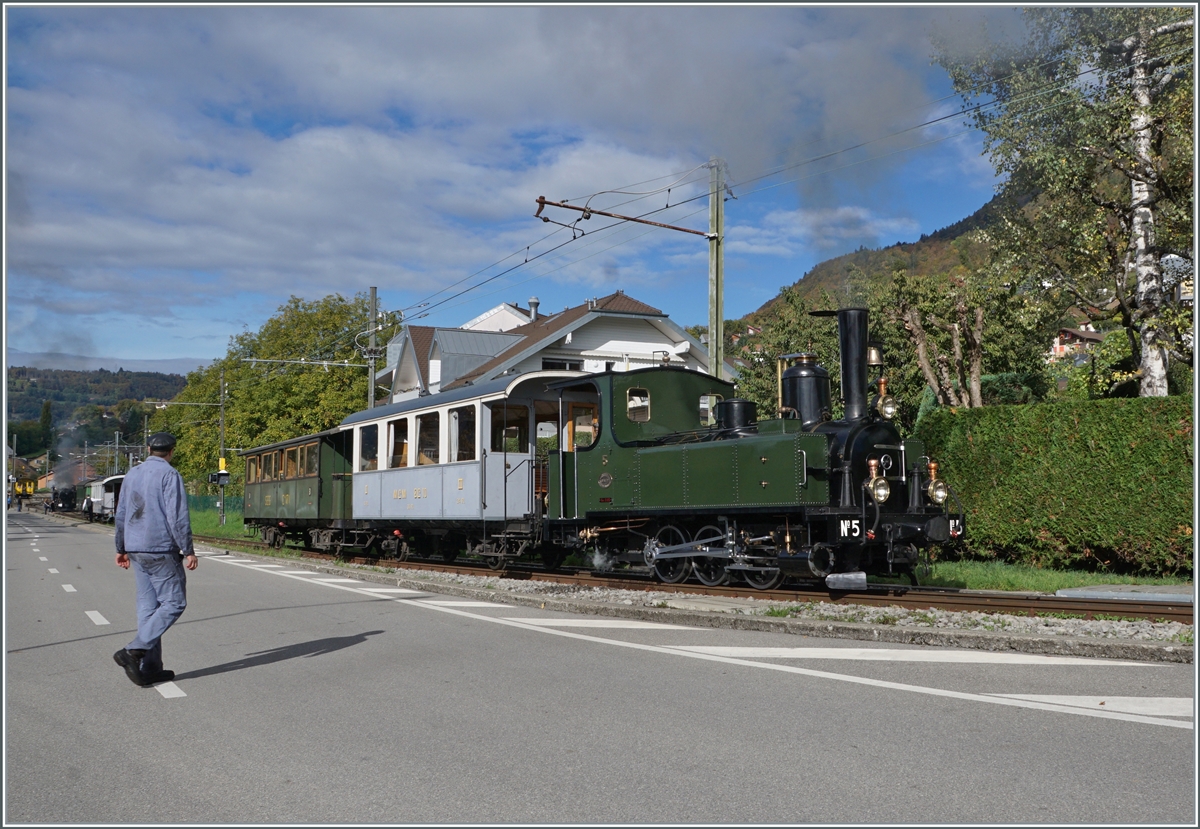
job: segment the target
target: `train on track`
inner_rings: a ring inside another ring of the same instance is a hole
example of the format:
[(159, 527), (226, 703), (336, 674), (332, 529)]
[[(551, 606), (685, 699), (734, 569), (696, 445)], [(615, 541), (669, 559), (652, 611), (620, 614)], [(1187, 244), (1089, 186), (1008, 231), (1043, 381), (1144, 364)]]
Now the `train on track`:
[(868, 340), (865, 308), (813, 313), (838, 318), (844, 417), (832, 421), (829, 372), (809, 353), (780, 358), (778, 412), (760, 420), (754, 402), (736, 397), (734, 384), (695, 371), (665, 366), (621, 372), (534, 371), (357, 412), (325, 432), (245, 450), (245, 523), (275, 547), (291, 540), (309, 550), (386, 558), (478, 556), (498, 570), (514, 559), (536, 557), (553, 570), (574, 553), (595, 569), (647, 568), (667, 584), (694, 578), (709, 586), (741, 579), (757, 589), (773, 589), (787, 577), (824, 581), (831, 589), (865, 587), (867, 574), (905, 575), (915, 584), (922, 553), (963, 537), (964, 517), (952, 490), (919, 440), (903, 439), (892, 421), (897, 407), (882, 375), (881, 348)]

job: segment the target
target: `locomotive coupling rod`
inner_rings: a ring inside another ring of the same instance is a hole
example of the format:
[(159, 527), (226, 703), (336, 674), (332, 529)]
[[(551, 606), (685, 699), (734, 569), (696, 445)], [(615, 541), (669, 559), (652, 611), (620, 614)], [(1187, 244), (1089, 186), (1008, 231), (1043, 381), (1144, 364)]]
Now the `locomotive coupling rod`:
[(724, 545), (725, 539), (724, 535), (711, 538), (693, 541), (678, 545), (667, 546), (656, 549), (651, 557), (653, 561), (672, 558), (690, 557), (698, 552), (702, 547), (719, 541), (722, 545), (714, 549), (705, 549), (704, 553), (709, 557), (727, 557), (731, 554)]
[(600, 215), (633, 222), (646, 224), (666, 229), (674, 230), (701, 236), (710, 240), (716, 238), (715, 234), (688, 228), (669, 225), (640, 218), (623, 215), (591, 208), (572, 205), (562, 202), (554, 202), (546, 200), (543, 196), (539, 196), (536, 201), (538, 208), (534, 215), (535, 218), (540, 218), (545, 222), (551, 222), (549, 218), (540, 215), (546, 205), (582, 212), (584, 220), (593, 215)]

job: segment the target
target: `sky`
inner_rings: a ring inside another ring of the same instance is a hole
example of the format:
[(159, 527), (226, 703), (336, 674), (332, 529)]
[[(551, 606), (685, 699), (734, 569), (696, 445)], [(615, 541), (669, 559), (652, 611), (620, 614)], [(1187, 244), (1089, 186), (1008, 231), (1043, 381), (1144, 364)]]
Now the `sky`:
[(127, 359), (186, 359), (202, 364), (224, 355), (234, 334), (256, 330), (293, 295), (306, 299), (378, 289), (381, 308), (421, 325), (457, 326), (497, 304), (538, 298), (547, 313), (619, 290), (660, 309), (681, 325), (707, 324), (708, 242), (700, 236), (607, 219), (568, 211), (546, 207), (549, 224), (534, 218), (538, 196), (707, 231), (709, 158), (723, 159), (732, 197), (725, 202), (725, 317), (749, 314), (825, 259), (858, 249), (915, 240), (971, 214), (990, 199), (997, 183), (978, 134), (958, 117), (913, 129), (961, 109), (944, 71), (930, 60), (935, 29), (968, 52), (982, 32), (1018, 31), (1019, 12), (1002, 6), (838, 6), (339, 7), (335, 6), (5, 6), (5, 337), (7, 349)]

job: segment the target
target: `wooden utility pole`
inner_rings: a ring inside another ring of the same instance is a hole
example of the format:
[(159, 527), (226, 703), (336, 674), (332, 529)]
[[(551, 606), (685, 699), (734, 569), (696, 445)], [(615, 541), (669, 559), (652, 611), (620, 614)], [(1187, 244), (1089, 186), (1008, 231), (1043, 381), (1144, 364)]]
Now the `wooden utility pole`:
[(723, 174), (724, 162), (716, 157), (711, 157), (708, 165), (710, 169), (709, 240), (709, 307), (708, 344), (709, 374), (721, 378), (724, 359), (723, 288), (723, 197), (724, 185)]

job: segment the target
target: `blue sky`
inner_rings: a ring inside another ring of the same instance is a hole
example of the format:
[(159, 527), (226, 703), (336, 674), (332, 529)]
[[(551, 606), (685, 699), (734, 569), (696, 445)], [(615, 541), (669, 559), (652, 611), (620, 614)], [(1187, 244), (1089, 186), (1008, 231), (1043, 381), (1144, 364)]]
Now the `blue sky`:
[[(439, 301), (469, 285), (487, 284), (437, 306), (420, 324), (455, 326), (501, 302), (539, 297), (546, 312), (619, 290), (661, 308), (682, 325), (707, 322), (707, 244), (701, 237), (627, 224), (605, 229), (600, 216), (579, 225), (588, 235), (539, 257), (571, 232), (533, 219), (537, 195), (638, 215), (658, 208), (654, 220), (707, 230), (706, 196), (709, 156), (725, 158), (735, 199), (726, 203), (726, 317), (748, 314), (823, 260), (853, 250), (911, 240), (965, 217), (989, 200), (996, 184), (979, 136), (957, 118), (917, 131), (909, 128), (960, 109), (943, 71), (931, 65), (929, 38), (934, 26), (968, 46), (985, 20), (992, 33), (1017, 26), (1017, 12), (1004, 6), (785, 6), (781, 7), (54, 7), (5, 7), (6, 81), (6, 344), (8, 348), (133, 359), (190, 358), (202, 363), (224, 354), (232, 335), (257, 328), (293, 295), (311, 299), (378, 288), (382, 308), (393, 311)], [(875, 142), (815, 164), (801, 161), (865, 142)], [(557, 222), (578, 216), (548, 209)]]

